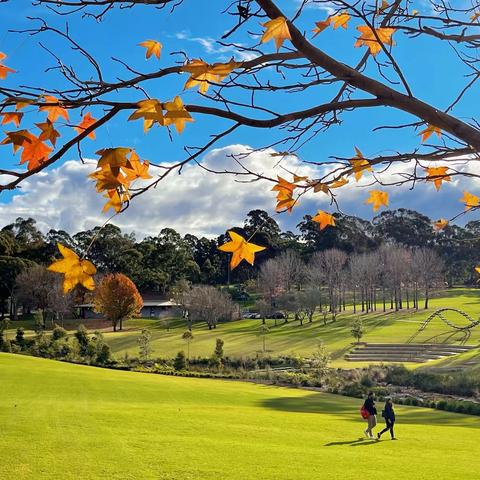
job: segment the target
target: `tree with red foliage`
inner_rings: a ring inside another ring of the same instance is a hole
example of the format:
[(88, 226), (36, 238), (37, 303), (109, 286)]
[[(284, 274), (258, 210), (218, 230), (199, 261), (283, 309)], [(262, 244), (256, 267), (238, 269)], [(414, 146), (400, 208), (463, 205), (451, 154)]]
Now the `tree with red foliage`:
[(126, 276), (120, 273), (106, 275), (101, 281), (95, 292), (94, 303), (94, 308), (96, 312), (101, 313), (112, 323), (114, 333), (118, 324), (121, 331), (123, 324), (123, 320), (139, 315), (143, 305), (143, 301), (134, 283)]

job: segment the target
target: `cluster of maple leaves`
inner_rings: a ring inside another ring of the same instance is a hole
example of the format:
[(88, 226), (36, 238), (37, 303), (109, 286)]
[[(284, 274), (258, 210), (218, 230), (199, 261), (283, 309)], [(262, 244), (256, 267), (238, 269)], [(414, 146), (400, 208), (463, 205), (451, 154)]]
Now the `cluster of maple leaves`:
[[(19, 129), (23, 116), (22, 109), (29, 105), (36, 104), (39, 110), (49, 113), (44, 122), (35, 125), (40, 130), (36, 135), (25, 129), (7, 132), (0, 144), (12, 144), (14, 153), (22, 149), (20, 164), (27, 163), (27, 170), (34, 170), (47, 161), (60, 135), (55, 125), (59, 118), (69, 121), (68, 111), (55, 96), (43, 95), (36, 99), (14, 98), (15, 111), (1, 113), (2, 125), (13, 124)], [(126, 147), (113, 147), (97, 151), (99, 158), (96, 171), (89, 175), (96, 183), (96, 190), (107, 198), (103, 211), (111, 208), (118, 214), (129, 201), (131, 184), (138, 179), (150, 179), (148, 160), (142, 161), (134, 149)], [(332, 180), (323, 182), (294, 174), (291, 182), (280, 176), (272, 189), (277, 195), (276, 212), (291, 211), (298, 204), (299, 196), (295, 197), (295, 190), (319, 192), (329, 195), (332, 189), (340, 188), (349, 183), (351, 175), (358, 182), (366, 172), (373, 172), (373, 166), (355, 146), (355, 156), (349, 160), (350, 167), (340, 176)], [(165, 102), (149, 98), (138, 102), (136, 110), (130, 115), (129, 120), (143, 119), (144, 133), (148, 132), (155, 124), (161, 127), (173, 126), (180, 135), (188, 122), (194, 121), (180, 97), (176, 96), (172, 101)], [(70, 292), (78, 283), (91, 290), (95, 288), (93, 276), (96, 272), (95, 265), (59, 243), (58, 248), (63, 258), (53, 263), (48, 270), (64, 274), (64, 293)], [(211, 84), (218, 84), (243, 64), (232, 60), (226, 63), (209, 64), (200, 59), (192, 59), (180, 68), (181, 72), (190, 74), (183, 89), (198, 87), (200, 93), (205, 94)], [(396, 45), (392, 38), (396, 28), (361, 25), (356, 28), (361, 33), (353, 46), (358, 47), (365, 46), (374, 57), (387, 46)], [(221, 251), (232, 253), (230, 266), (233, 270), (243, 260), (253, 265), (255, 254), (266, 248), (254, 244), (233, 231), (229, 231), (230, 241), (219, 247)], [(279, 17), (261, 24), (266, 28), (260, 42), (265, 43), (273, 39), (278, 52), (285, 40), (292, 40), (286, 18)], [(347, 29), (351, 17), (346, 11), (316, 23), (313, 33), (315, 37), (329, 27)], [(447, 166), (425, 167), (426, 182), (433, 182), (436, 189), (440, 189), (443, 182), (451, 180)], [(371, 204), (374, 211), (389, 205), (389, 194), (380, 190), (371, 190), (365, 203)], [(79, 136), (89, 128), (88, 137), (94, 140), (96, 119), (87, 111), (79, 124), (73, 127)], [(318, 223), (320, 230), (336, 226), (335, 216), (320, 209), (312, 220)], [(153, 56), (160, 59), (162, 46), (157, 40), (146, 40), (138, 45), (146, 48), (145, 55), (147, 60)], [(480, 198), (465, 191), (462, 200), (466, 210), (480, 206)], [(419, 133), (424, 143), (433, 133), (441, 138), (441, 130), (432, 124)], [(2, 63), (7, 56), (0, 52), (0, 80), (15, 71)], [(447, 219), (440, 219), (433, 226), (439, 231), (448, 225)], [(383, 11), (389, 6), (387, 0), (383, 0), (378, 11)]]

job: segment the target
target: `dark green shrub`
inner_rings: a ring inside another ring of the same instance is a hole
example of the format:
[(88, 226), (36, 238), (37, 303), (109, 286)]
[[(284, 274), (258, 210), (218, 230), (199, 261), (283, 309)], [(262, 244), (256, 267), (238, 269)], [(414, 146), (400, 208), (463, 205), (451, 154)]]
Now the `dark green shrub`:
[(365, 374), (361, 377), (360, 382), (360, 384), (367, 389), (373, 387), (374, 383), (372, 379), (367, 375), (369, 374)]
[(67, 332), (65, 329), (58, 325), (55, 325), (55, 326), (52, 332), (52, 340), (59, 340), (63, 338), (67, 337)]
[(224, 355), (224, 351), (223, 349), (224, 345), (224, 341), (222, 339), (218, 338), (216, 340), (216, 344), (214, 352), (214, 356), (220, 360), (222, 359)]
[(12, 346), (10, 340), (6, 339), (3, 339), (2, 342), (1, 347), (1, 351), (7, 353), (12, 353)]
[(15, 341), (19, 347), (23, 347), (25, 341), (24, 334), (24, 330), (22, 327), (18, 327), (16, 333)]
[(385, 379), (386, 382), (391, 384), (398, 385), (402, 385), (404, 386), (408, 385), (411, 374), (407, 368), (402, 365), (395, 365), (389, 367)]
[(186, 360), (185, 352), (181, 351), (179, 352), (178, 352), (174, 360), (174, 367), (176, 371), (181, 371), (186, 370), (186, 365), (187, 367)]
[(442, 399), (442, 400), (437, 401), (436, 406), (437, 409), (442, 410), (446, 410), (447, 402), (447, 401)]
[(88, 336), (88, 332), (85, 326), (81, 324), (79, 325), (77, 330), (74, 334), (79, 346), (79, 354), (84, 357), (90, 356), (91, 352), (89, 348), (90, 341)]

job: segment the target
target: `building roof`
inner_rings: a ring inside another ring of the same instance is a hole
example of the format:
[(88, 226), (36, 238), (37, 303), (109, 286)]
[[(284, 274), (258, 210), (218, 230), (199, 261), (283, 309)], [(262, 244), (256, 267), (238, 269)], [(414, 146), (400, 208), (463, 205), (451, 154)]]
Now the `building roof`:
[[(180, 305), (170, 300), (159, 300), (155, 301), (149, 300), (151, 301), (144, 301), (143, 303), (143, 307), (168, 307), (172, 308), (175, 307), (179, 307)], [(76, 307), (83, 308), (93, 308), (93, 303), (86, 303), (84, 304), (80, 304), (76, 305)]]

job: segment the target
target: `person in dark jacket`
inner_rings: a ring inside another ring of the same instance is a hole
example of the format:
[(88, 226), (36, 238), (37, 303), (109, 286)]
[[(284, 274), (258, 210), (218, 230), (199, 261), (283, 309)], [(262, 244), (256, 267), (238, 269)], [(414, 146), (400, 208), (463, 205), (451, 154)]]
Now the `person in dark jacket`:
[(364, 408), (368, 411), (369, 415), (367, 419), (368, 423), (367, 427), (364, 431), (365, 435), (370, 438), (374, 438), (372, 430), (377, 424), (376, 414), (377, 416), (377, 410), (375, 406), (374, 396), (374, 392), (369, 392), (368, 396), (364, 403)]
[(387, 432), (389, 429), (391, 436), (391, 440), (396, 440), (394, 433), (395, 414), (393, 406), (392, 398), (387, 398), (385, 404), (384, 409), (381, 415), (385, 418), (386, 426), (382, 431), (377, 434), (377, 438), (380, 439), (383, 433)]

